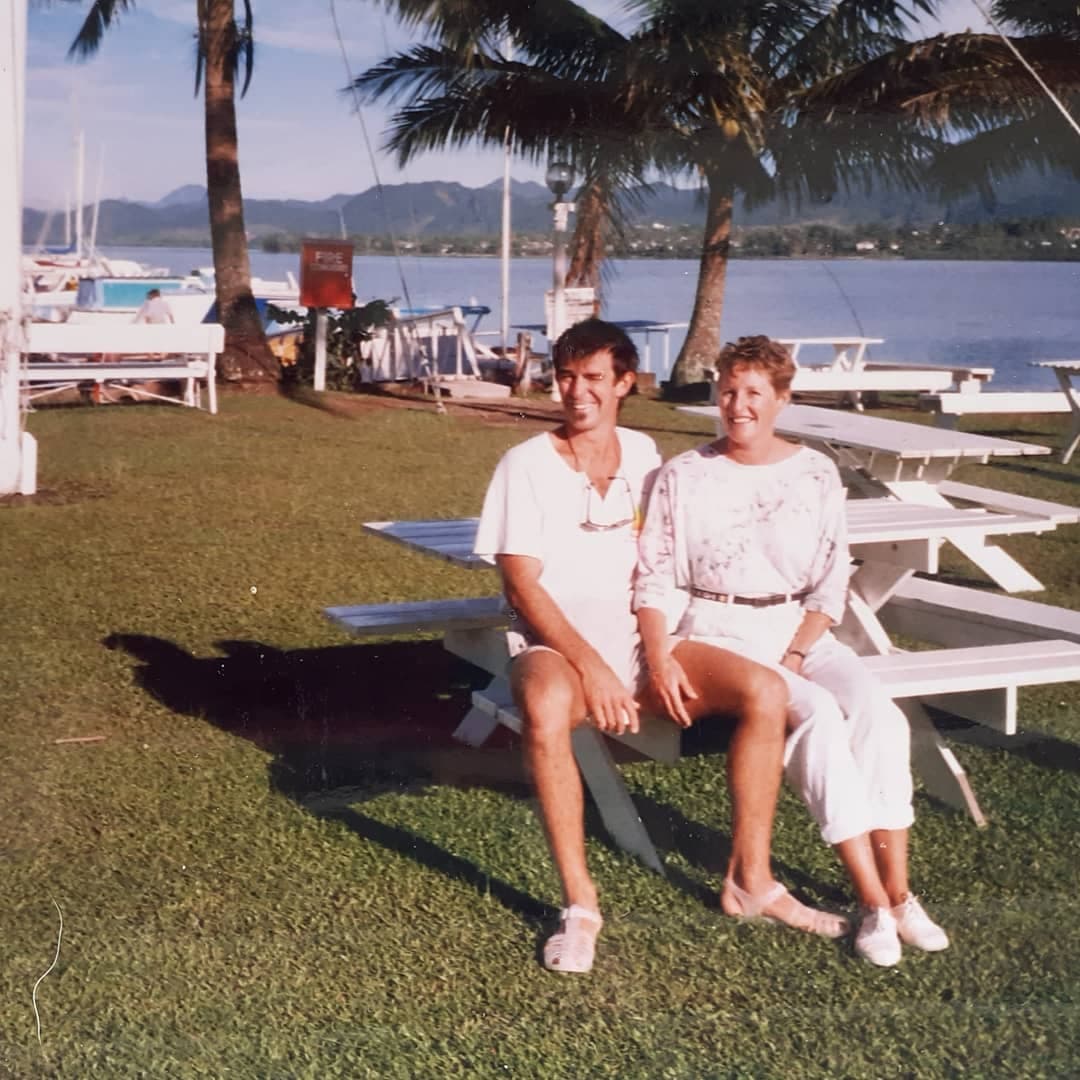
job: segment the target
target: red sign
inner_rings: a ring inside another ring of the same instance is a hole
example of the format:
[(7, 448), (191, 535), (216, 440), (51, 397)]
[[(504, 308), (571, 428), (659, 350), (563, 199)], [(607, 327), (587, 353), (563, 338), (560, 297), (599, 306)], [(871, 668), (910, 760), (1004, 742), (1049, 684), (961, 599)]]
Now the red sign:
[(348, 309), (353, 308), (352, 268), (353, 258), (353, 245), (347, 242), (324, 240), (306, 240), (302, 242), (300, 277), (300, 303), (306, 307)]

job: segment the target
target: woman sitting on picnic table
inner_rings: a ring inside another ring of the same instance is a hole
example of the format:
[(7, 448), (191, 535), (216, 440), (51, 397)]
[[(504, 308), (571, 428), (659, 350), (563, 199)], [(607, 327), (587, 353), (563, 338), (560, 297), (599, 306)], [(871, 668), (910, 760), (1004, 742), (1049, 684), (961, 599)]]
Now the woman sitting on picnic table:
[(856, 656), (830, 632), (844, 613), (850, 567), (846, 537), (843, 486), (833, 461), (817, 451), (789, 443), (775, 434), (775, 419), (788, 402), (795, 366), (784, 346), (758, 335), (725, 346), (718, 362), (719, 406), (726, 432), (723, 438), (673, 458), (660, 470), (642, 534), (635, 597), (652, 687), (674, 709), (687, 692), (686, 680), (670, 650), (662, 602), (674, 586), (691, 594), (675, 635), (733, 650), (781, 671), (791, 693), (785, 770), (851, 877), (862, 911), (855, 939), (855, 952), (876, 964), (890, 967), (901, 959), (901, 942), (930, 952), (948, 948), (947, 934), (931, 920), (908, 887), (907, 838), (913, 819), (907, 719)]

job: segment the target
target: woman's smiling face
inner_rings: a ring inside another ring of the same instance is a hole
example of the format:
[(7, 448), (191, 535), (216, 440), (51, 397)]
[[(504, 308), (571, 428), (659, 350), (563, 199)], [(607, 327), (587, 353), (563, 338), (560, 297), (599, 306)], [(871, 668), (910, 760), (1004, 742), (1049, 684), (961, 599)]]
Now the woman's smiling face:
[(766, 372), (754, 366), (744, 363), (725, 373), (721, 379), (718, 392), (719, 408), (727, 437), (734, 444), (745, 445), (773, 438), (777, 416), (790, 399), (790, 392), (777, 393)]

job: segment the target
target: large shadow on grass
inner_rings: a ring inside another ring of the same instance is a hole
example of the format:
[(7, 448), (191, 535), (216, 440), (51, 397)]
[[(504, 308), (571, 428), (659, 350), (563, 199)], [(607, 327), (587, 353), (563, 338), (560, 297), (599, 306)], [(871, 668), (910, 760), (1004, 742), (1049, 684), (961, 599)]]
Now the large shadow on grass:
[[(317, 817), (342, 823), (359, 835), (497, 900), (539, 929), (555, 915), (555, 908), (497, 878), (468, 859), (448, 851), (417, 832), (380, 820), (362, 809), (364, 803), (391, 791), (422, 795), (433, 786), (485, 787), (527, 799), (531, 794), (514, 737), (501, 728), (481, 751), (455, 743), (451, 733), (469, 707), (471, 690), (487, 684), (488, 675), (448, 654), (438, 642), (398, 642), (283, 651), (258, 642), (229, 640), (214, 643), (222, 655), (198, 658), (168, 640), (146, 635), (113, 634), (103, 643), (137, 660), (135, 682), (171, 711), (205, 720), (221, 730), (246, 739), (272, 756), (267, 772), (271, 786)], [(714, 877), (723, 875), (730, 853), (730, 838), (724, 831), (690, 820), (675, 807), (636, 792), (634, 801), (657, 847)], [(691, 755), (724, 751), (730, 726), (718, 720), (684, 735), (684, 753)], [(800, 893), (841, 902), (843, 898), (793, 866), (776, 865), (777, 872)], [(670, 882), (708, 907), (718, 907), (717, 892), (670, 864), (667, 871)], [(590, 803), (586, 824), (589, 833), (610, 847), (612, 842)], [(620, 760), (635, 760), (634, 752), (616, 747)]]

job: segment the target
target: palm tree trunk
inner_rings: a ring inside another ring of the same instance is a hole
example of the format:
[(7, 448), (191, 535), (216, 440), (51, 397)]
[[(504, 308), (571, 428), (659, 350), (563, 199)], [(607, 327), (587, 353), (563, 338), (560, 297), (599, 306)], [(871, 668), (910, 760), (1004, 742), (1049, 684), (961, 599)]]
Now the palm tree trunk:
[(206, 21), (201, 29), (205, 54), (205, 131), (208, 199), (219, 318), (226, 330), (225, 350), (220, 369), (224, 378), (241, 381), (277, 381), (281, 369), (269, 348), (251, 290), (251, 273), (243, 211), (235, 105), (234, 65), (229, 61), (237, 36), (233, 0), (206, 0), (200, 5)]
[(593, 177), (583, 185), (576, 198), (576, 223), (571, 245), (570, 262), (566, 282), (568, 287), (592, 287), (596, 294), (596, 309), (598, 314), (601, 304), (601, 286), (600, 269), (606, 252), (607, 199), (609, 195), (601, 182)]
[(716, 173), (707, 173), (708, 197), (703, 245), (693, 311), (686, 338), (670, 374), (670, 383), (676, 387), (704, 381), (706, 369), (714, 365), (720, 349), (720, 324), (725, 292), (734, 196), (734, 188)]

